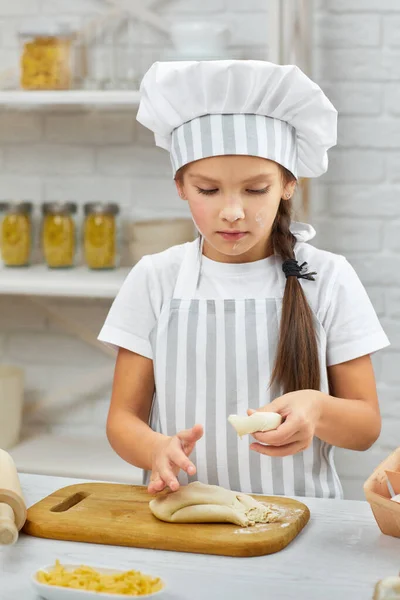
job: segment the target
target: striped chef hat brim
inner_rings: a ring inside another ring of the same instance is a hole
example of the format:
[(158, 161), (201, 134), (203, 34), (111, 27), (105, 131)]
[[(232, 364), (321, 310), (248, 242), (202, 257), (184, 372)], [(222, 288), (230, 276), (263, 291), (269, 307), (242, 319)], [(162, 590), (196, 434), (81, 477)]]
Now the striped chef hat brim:
[(249, 114), (215, 114), (201, 116), (183, 124), (175, 129), (172, 133), (172, 137), (170, 153), (174, 176), (179, 168), (191, 162), (207, 157), (225, 155), (245, 155), (256, 156), (272, 160), (282, 165), (297, 177), (297, 152), (296, 133), (294, 128), (286, 122), (261, 115)]
[[(217, 61), (175, 61), (154, 63), (143, 77), (140, 87), (141, 98), (136, 120), (154, 133), (156, 145), (171, 152), (174, 136), (183, 134), (190, 139), (183, 144), (175, 142), (176, 155), (172, 159), (175, 166), (180, 165), (179, 150), (185, 154), (202, 157), (228, 151), (250, 153), (255, 152), (257, 156), (265, 156), (287, 166), (284, 146), (291, 136), (276, 135), (281, 123), (286, 123), (295, 130), (297, 163), (294, 169), (289, 159), (290, 170), (299, 177), (316, 177), (324, 173), (328, 166), (328, 150), (337, 143), (337, 111), (318, 85), (295, 65), (278, 65), (267, 61), (247, 60), (221, 60)], [(277, 130), (264, 126), (270, 139), (262, 140), (259, 134), (263, 129), (258, 119), (251, 121), (250, 115), (272, 120)], [(209, 121), (212, 136), (193, 136), (196, 127), (206, 128), (209, 122), (202, 120), (207, 115), (212, 115)], [(214, 122), (217, 115), (229, 118), (220, 118), (223, 125), (215, 125), (223, 134), (220, 141), (214, 138)], [(270, 143), (271, 131), (275, 131), (275, 149)], [(179, 128), (192, 121), (191, 130)], [(235, 144), (228, 141), (234, 135)], [(194, 139), (190, 143), (191, 133)], [(233, 119), (233, 126), (228, 125)], [(198, 146), (201, 142), (201, 153)]]

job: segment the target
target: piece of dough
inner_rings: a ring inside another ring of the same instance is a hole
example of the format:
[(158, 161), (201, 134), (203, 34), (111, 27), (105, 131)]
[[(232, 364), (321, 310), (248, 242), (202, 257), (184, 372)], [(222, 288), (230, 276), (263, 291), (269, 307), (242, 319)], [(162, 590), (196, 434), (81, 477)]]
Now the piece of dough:
[(381, 580), (376, 584), (374, 592), (373, 600), (393, 600), (397, 599), (400, 600), (400, 577), (393, 576), (389, 576), (382, 580)]
[(200, 482), (192, 482), (186, 486), (182, 486), (178, 491), (169, 493), (163, 496), (159, 496), (149, 502), (150, 509), (154, 516), (163, 521), (174, 523), (209, 523), (213, 522), (224, 523), (233, 523), (245, 527), (259, 523), (268, 523), (278, 520), (278, 514), (268, 507), (248, 495), (231, 491), (218, 486), (204, 484)]
[(249, 416), (229, 415), (228, 420), (230, 424), (234, 427), (240, 437), (240, 438), (244, 435), (257, 432), (264, 432), (276, 429), (282, 422), (282, 418), (280, 414), (272, 412), (266, 412), (258, 411)]

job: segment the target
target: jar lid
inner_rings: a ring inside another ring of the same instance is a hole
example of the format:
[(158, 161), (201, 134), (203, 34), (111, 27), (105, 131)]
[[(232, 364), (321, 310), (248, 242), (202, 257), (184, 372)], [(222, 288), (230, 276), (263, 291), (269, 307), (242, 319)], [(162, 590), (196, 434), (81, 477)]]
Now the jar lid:
[(56, 215), (58, 214), (67, 215), (76, 213), (77, 209), (77, 204), (70, 202), (50, 202), (42, 204), (42, 210), (43, 214), (52, 214)]
[(94, 214), (108, 214), (117, 215), (119, 212), (119, 206), (114, 203), (102, 203), (99, 202), (95, 203), (88, 203), (84, 205), (84, 209), (85, 215)]
[(33, 205), (31, 202), (19, 201), (11, 201), (5, 202), (0, 203), (0, 210), (9, 212), (13, 213), (24, 214), (30, 214), (32, 211)]
[(42, 36), (55, 37), (64, 37), (68, 38), (73, 36), (75, 32), (70, 24), (65, 22), (58, 22), (45, 18), (39, 18), (34, 20), (25, 22), (19, 29), (18, 34), (23, 37), (38, 37)]

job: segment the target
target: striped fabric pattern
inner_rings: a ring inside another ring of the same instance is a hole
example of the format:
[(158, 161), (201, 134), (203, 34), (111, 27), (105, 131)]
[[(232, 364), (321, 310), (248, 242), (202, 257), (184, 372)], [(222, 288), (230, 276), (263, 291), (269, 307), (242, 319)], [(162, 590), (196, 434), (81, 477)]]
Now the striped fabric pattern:
[[(333, 498), (342, 497), (341, 487), (333, 464), (332, 447), (316, 437), (307, 451), (283, 458), (271, 458), (249, 450), (249, 437), (240, 439), (226, 420), (230, 413), (245, 415), (248, 408), (257, 409), (281, 394), (278, 387), (269, 388), (269, 381), (277, 346), (281, 301), (274, 298), (261, 299), (225, 300), (193, 299), (189, 300), (173, 299), (165, 306), (157, 326), (152, 335), (155, 351), (156, 395), (150, 424), (154, 430), (172, 436), (178, 431), (192, 427), (196, 423), (203, 423), (205, 432), (204, 437), (198, 442), (191, 458), (197, 467), (197, 474), (189, 480), (196, 480), (248, 493), (326, 497)], [(183, 485), (188, 483), (187, 476), (182, 473), (179, 479)], [(322, 369), (325, 359), (321, 353)], [(226, 369), (218, 368), (222, 363)]]
[(184, 165), (202, 158), (221, 155), (246, 155), (257, 156), (272, 160), (287, 168), (293, 175), (297, 177), (297, 138), (295, 129), (287, 122), (261, 115), (249, 114), (208, 114), (191, 120), (173, 130), (170, 156), (174, 173)]
[[(283, 393), (279, 386), (269, 386), (277, 349), (283, 298), (213, 299), (195, 298), (201, 269), (202, 239), (199, 244), (189, 243), (180, 269), (172, 298), (165, 301), (156, 325), (150, 336), (154, 359), (155, 393), (149, 424), (153, 430), (171, 436), (198, 423), (204, 426), (204, 435), (197, 443), (191, 457), (197, 468), (196, 475), (188, 479), (186, 473), (180, 472), (179, 479), (183, 486), (193, 479), (246, 493), (336, 498), (344, 497), (333, 459), (334, 448), (315, 436), (311, 446), (303, 452), (283, 458), (272, 458), (249, 450), (249, 436), (240, 439), (227, 420), (230, 414), (246, 415), (247, 408), (256, 409), (265, 405)], [(315, 315), (314, 322), (318, 343), (321, 374), (321, 392), (329, 393), (326, 362), (326, 333)], [(150, 473), (144, 473), (144, 483), (148, 482)]]

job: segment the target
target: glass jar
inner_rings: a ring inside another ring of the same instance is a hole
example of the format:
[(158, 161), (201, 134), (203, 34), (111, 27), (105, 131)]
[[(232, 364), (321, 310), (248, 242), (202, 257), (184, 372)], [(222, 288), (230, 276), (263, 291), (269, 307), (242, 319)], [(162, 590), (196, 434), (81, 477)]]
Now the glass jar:
[(87, 266), (92, 269), (111, 269), (116, 267), (117, 263), (117, 227), (116, 216), (119, 212), (119, 207), (115, 204), (89, 203), (84, 206), (85, 215), (84, 230), (84, 255)]
[(28, 202), (11, 202), (0, 204), (0, 210), (3, 214), (1, 225), (1, 233), (0, 237), (1, 243), (1, 254), (4, 265), (11, 267), (29, 266), (31, 253), (32, 239), (32, 203)]
[(74, 266), (76, 245), (76, 226), (74, 216), (77, 210), (77, 205), (70, 202), (60, 203), (55, 202), (51, 203), (45, 203), (42, 208), (43, 212), (42, 235), (42, 248), (45, 260), (47, 264), (50, 268), (66, 268)]
[(41, 19), (24, 26), (19, 32), (21, 47), (20, 72), (20, 83), (22, 88), (26, 90), (66, 90), (72, 87), (73, 70), (72, 65), (72, 49), (74, 34), (70, 28), (64, 24), (51, 22)]

